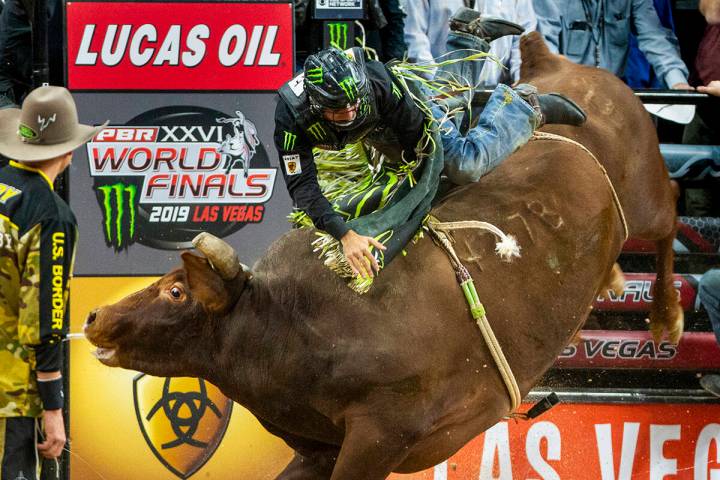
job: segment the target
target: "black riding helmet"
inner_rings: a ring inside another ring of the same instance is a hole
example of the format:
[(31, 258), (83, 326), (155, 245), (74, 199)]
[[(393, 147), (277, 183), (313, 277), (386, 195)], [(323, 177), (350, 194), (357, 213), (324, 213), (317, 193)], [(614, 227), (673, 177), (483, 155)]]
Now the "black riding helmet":
[[(304, 65), (304, 83), (312, 108), (319, 113), (324, 108), (336, 110), (345, 108), (367, 98), (369, 91), (369, 82), (364, 67), (362, 58), (357, 61), (351, 58), (341, 50), (332, 47), (309, 56)], [(358, 122), (363, 115), (359, 109), (354, 123)]]

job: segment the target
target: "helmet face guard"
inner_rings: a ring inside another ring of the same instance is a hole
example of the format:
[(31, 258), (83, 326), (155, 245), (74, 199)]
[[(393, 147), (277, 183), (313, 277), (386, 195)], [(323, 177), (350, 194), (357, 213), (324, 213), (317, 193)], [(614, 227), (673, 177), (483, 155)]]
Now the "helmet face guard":
[(338, 127), (348, 128), (359, 122), (364, 118), (366, 110), (358, 104), (369, 100), (370, 85), (363, 63), (358, 63), (343, 52), (334, 48), (330, 48), (309, 56), (304, 65), (304, 84), (312, 108), (315, 113), (320, 114), (325, 110), (345, 110), (354, 106), (358, 106), (355, 119), (350, 122), (336, 123)]

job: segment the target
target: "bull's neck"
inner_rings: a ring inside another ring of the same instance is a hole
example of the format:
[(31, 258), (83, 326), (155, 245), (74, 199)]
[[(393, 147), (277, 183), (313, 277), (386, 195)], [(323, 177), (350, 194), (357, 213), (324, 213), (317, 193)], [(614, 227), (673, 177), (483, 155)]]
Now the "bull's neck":
[(213, 327), (208, 334), (208, 352), (205, 358), (209, 364), (202, 364), (203, 376), (237, 401), (253, 397), (262, 390), (262, 385), (269, 377), (278, 344), (278, 336), (284, 333), (280, 331), (287, 322), (283, 322), (275, 308), (268, 291), (264, 285), (252, 281), (247, 284), (235, 305), (227, 315), (213, 319), (210, 323)]

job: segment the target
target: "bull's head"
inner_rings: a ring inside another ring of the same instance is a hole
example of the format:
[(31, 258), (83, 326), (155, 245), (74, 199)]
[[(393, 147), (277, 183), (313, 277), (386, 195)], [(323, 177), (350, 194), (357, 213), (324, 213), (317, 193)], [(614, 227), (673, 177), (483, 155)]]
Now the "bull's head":
[(243, 270), (232, 247), (216, 237), (203, 232), (193, 242), (204, 257), (188, 252), (182, 253), (183, 266), (167, 274), (151, 285), (113, 304), (96, 309), (89, 314), (84, 328), (87, 339), (98, 348), (93, 354), (104, 364), (136, 370), (159, 376), (201, 376), (194, 359), (202, 357), (205, 346), (209, 348), (218, 331), (223, 330), (217, 326), (231, 313), (251, 275)]

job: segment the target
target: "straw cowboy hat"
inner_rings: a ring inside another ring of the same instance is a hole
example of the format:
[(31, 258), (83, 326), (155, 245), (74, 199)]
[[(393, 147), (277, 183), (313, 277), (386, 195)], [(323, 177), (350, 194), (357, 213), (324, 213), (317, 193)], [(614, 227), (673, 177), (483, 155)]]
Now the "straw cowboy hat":
[(55, 86), (43, 86), (32, 91), (23, 102), (22, 109), (10, 109), (0, 110), (0, 154), (14, 160), (29, 162), (48, 160), (70, 152), (87, 142), (109, 123), (96, 127), (79, 124), (75, 102), (67, 89)]

